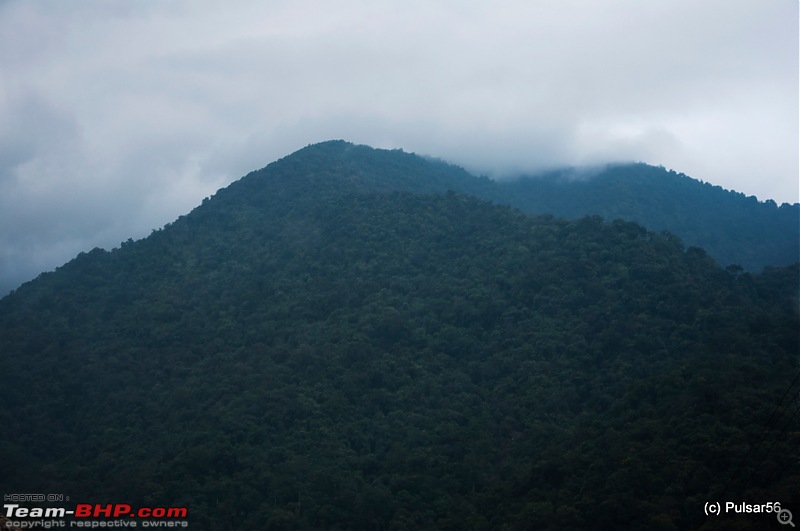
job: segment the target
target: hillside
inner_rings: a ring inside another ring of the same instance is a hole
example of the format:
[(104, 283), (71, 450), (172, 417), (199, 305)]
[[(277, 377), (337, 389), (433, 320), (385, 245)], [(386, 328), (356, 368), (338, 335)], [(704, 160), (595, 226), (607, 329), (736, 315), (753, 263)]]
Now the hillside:
[[(421, 193), (443, 192), (453, 190), (502, 204), (507, 204), (533, 215), (547, 214), (572, 219), (598, 215), (609, 221), (617, 219), (635, 222), (654, 232), (666, 231), (680, 238), (686, 246), (701, 247), (723, 267), (734, 265), (755, 273), (768, 266), (787, 266), (800, 261), (800, 203), (776, 205), (771, 199), (763, 202), (665, 169), (644, 164), (611, 165), (596, 170), (567, 169), (533, 177), (497, 181), (475, 177), (459, 167), (396, 150), (377, 150), (340, 141), (321, 143), (303, 151), (303, 164), (313, 165), (312, 159), (322, 162), (327, 169), (314, 176), (315, 183), (326, 175), (346, 174), (347, 186), (380, 192), (399, 190)], [(297, 163), (286, 159), (285, 164)]]
[[(573, 169), (552, 172), (541, 176), (498, 181), (473, 176), (459, 167), (396, 150), (377, 150), (340, 141), (321, 143), (303, 151), (303, 163), (312, 168), (314, 161), (323, 162), (324, 169), (310, 176), (318, 187), (320, 179), (341, 173), (350, 188), (382, 192), (394, 190), (428, 193), (452, 190), (502, 204), (507, 204), (533, 215), (547, 214), (572, 219), (598, 215), (609, 221), (617, 219), (639, 223), (649, 230), (658, 233), (666, 231), (680, 238), (686, 246), (701, 247), (723, 267), (734, 265), (755, 273), (768, 266), (787, 266), (800, 261), (800, 203), (778, 205), (769, 200), (763, 202), (665, 169), (644, 164), (612, 165), (590, 172)], [(291, 159), (280, 162), (287, 164), (298, 163)]]
[(751, 271), (758, 271), (766, 266), (789, 265), (800, 260), (800, 205), (777, 204), (773, 201), (760, 202), (754, 197), (749, 197), (660, 168), (641, 164), (607, 166), (588, 177), (574, 170), (559, 171), (533, 178), (526, 178), (500, 183), (506, 202), (527, 212), (535, 214), (548, 213), (573, 219), (589, 215), (599, 215), (607, 219), (623, 219), (641, 224), (651, 230), (659, 232), (665, 230), (677, 235), (688, 245), (702, 247), (723, 266), (735, 264)]
[(796, 420), (776, 406), (798, 370), (798, 268), (775, 268), (758, 275), (722, 269), (702, 250), (628, 222), (529, 216), (510, 208), (446, 190), (463, 181), (476, 193), (494, 188), (490, 180), (471, 178), (460, 169), (399, 152), (382, 152), (335, 142), (308, 147), (241, 179), (163, 229), (112, 251), (93, 250), (0, 299), (0, 364), (4, 374), (0, 405), (0, 489), (4, 492), (64, 492), (88, 501), (188, 507), (194, 529), (308, 529), (629, 528), (667, 529), (751, 527), (767, 520), (767, 514), (707, 521), (702, 508), (709, 499), (773, 500), (797, 506), (800, 472), (794, 450), (800, 438)]

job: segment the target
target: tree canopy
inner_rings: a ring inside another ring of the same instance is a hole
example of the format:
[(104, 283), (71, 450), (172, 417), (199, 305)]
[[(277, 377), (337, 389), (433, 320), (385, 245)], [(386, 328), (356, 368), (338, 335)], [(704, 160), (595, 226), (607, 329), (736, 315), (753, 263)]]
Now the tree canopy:
[[(798, 266), (769, 269), (758, 275), (720, 266), (704, 251), (669, 233), (654, 233), (632, 222), (533, 216), (455, 192), (437, 193), (458, 169), (387, 151), (386, 171), (372, 174), (379, 153), (332, 142), (288, 157), (242, 179), (163, 229), (109, 252), (96, 249), (0, 299), (0, 363), (4, 374), (0, 405), (0, 491), (63, 492), (103, 502), (117, 498), (144, 505), (187, 505), (193, 527), (358, 529), (583, 528), (715, 529), (759, 525), (766, 515), (710, 520), (703, 515), (703, 502), (725, 498), (797, 503), (799, 429), (791, 410), (778, 404), (798, 370)], [(404, 163), (438, 175), (441, 182), (422, 193), (412, 193), (414, 178)]]

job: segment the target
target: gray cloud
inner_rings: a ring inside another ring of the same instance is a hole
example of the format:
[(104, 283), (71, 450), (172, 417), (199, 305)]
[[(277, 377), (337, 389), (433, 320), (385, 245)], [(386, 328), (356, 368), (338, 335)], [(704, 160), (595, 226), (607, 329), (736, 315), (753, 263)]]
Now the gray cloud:
[(0, 293), (95, 246), (110, 248), (129, 237), (139, 238), (190, 209), (203, 198), (240, 176), (309, 143), (335, 138), (433, 155), (495, 177), (556, 166), (636, 160), (663, 165), (722, 186), (778, 201), (798, 201), (798, 7), (796, 2), (580, 0), (544, 2), (301, 1), (220, 3), (207, 1), (117, 2), (84, 1), (41, 4), (13, 0), (0, 4)]

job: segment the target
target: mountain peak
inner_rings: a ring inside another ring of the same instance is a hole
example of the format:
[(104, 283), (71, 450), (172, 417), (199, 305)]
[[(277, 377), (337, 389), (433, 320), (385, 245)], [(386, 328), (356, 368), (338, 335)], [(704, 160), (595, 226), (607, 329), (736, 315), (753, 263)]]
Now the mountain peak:
[(475, 177), (459, 167), (440, 161), (429, 159), (398, 149), (390, 150), (378, 149), (341, 140), (329, 140), (304, 147), (244, 177), (230, 186), (228, 190), (221, 190), (219, 195), (234, 194), (243, 194), (252, 198), (277, 195), (286, 200), (295, 199), (321, 189), (333, 192), (371, 192), (408, 191), (418, 193), (437, 193), (454, 190), (485, 197), (489, 195), (489, 181)]
[(242, 195), (244, 201), (303, 202), (314, 192), (337, 193), (384, 193), (392, 191), (407, 191), (417, 193), (440, 193), (450, 190), (513, 206), (531, 214), (550, 214), (573, 219), (588, 215), (598, 215), (608, 220), (619, 219), (634, 221), (655, 232), (668, 231), (678, 236), (688, 245), (705, 248), (721, 265), (737, 264), (754, 272), (767, 265), (787, 265), (800, 260), (800, 205), (783, 205), (780, 209), (771, 201), (761, 203), (756, 200), (663, 168), (640, 163), (608, 165), (601, 169), (583, 170), (579, 168), (551, 172), (543, 176), (500, 181), (475, 177), (460, 167), (400, 150), (377, 149), (339, 139), (309, 145), (247, 176), (218, 195)]
[[(765, 419), (784, 390), (797, 354), (797, 318), (787, 299), (792, 271), (754, 275), (727, 273), (699, 249), (685, 250), (674, 237), (650, 233), (635, 223), (588, 217), (575, 221), (529, 215), (464, 194), (416, 194), (401, 189), (481, 182), (458, 168), (412, 155), (333, 142), (311, 146), (247, 176), (163, 230), (111, 252), (92, 251), (0, 300), (0, 363), (5, 377), (0, 398), (0, 491), (41, 492), (44, 477), (50, 490), (87, 498), (102, 484), (104, 497), (142, 506), (189, 506), (195, 528), (223, 529), (235, 514), (237, 528), (607, 528), (698, 528), (705, 520), (695, 501), (729, 486), (744, 495), (787, 500), (796, 484), (795, 465), (760, 469), (755, 461), (742, 462), (741, 477), (731, 477), (730, 463), (740, 461), (755, 418)], [(773, 455), (790, 456), (794, 439), (777, 440)]]

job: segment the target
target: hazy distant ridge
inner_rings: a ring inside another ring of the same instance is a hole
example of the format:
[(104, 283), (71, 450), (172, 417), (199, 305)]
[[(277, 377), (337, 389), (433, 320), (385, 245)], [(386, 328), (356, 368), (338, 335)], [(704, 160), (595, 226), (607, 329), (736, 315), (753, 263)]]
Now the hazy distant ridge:
[(640, 163), (613, 165), (587, 172), (580, 168), (555, 171), (540, 176), (498, 181), (475, 177), (460, 167), (397, 150), (387, 151), (349, 143), (339, 140), (309, 146), (281, 160), (279, 164), (291, 164), (296, 159), (333, 162), (339, 168), (331, 168), (331, 172), (346, 168), (349, 175), (345, 185), (365, 190), (401, 190), (425, 193), (453, 190), (513, 206), (532, 214), (549, 214), (574, 219), (589, 215), (598, 215), (608, 220), (620, 219), (634, 221), (655, 232), (667, 231), (679, 237), (685, 245), (702, 247), (723, 266), (738, 265), (749, 271), (757, 271), (764, 267), (789, 265), (800, 260), (800, 203), (776, 205), (771, 199), (761, 202), (754, 197), (721, 188), (663, 168)]
[(680, 237), (686, 245), (702, 247), (722, 265), (737, 264), (749, 270), (759, 270), (765, 266), (789, 265), (800, 260), (800, 205), (785, 203), (779, 206), (772, 200), (761, 202), (754, 197), (731, 191), (665, 169), (644, 164), (610, 165), (589, 179), (574, 178), (570, 169), (541, 176), (498, 183), (507, 202), (529, 213), (551, 213), (569, 218), (577, 218), (587, 215), (599, 215), (609, 220), (618, 218), (637, 222), (654, 231), (665, 230)]
[[(96, 248), (0, 299), (0, 365), (4, 376), (0, 404), (0, 492), (63, 492), (89, 503), (122, 500), (135, 506), (188, 507), (192, 529), (696, 529), (708, 523), (702, 504), (729, 491), (742, 499), (792, 500), (800, 475), (795, 454), (796, 434), (763, 425), (796, 373), (798, 347), (797, 265), (753, 274), (724, 270), (699, 248), (685, 248), (674, 236), (649, 232), (633, 222), (534, 216), (449, 189), (495, 194), (503, 187), (454, 167), (397, 151), (387, 152), (335, 142), (309, 147), (246, 176), (152, 235), (108, 252)], [(744, 523), (774, 522), (774, 515), (736, 515)], [(761, 452), (748, 452), (759, 436), (769, 441)], [(720, 529), (734, 528), (731, 520), (719, 519)]]

